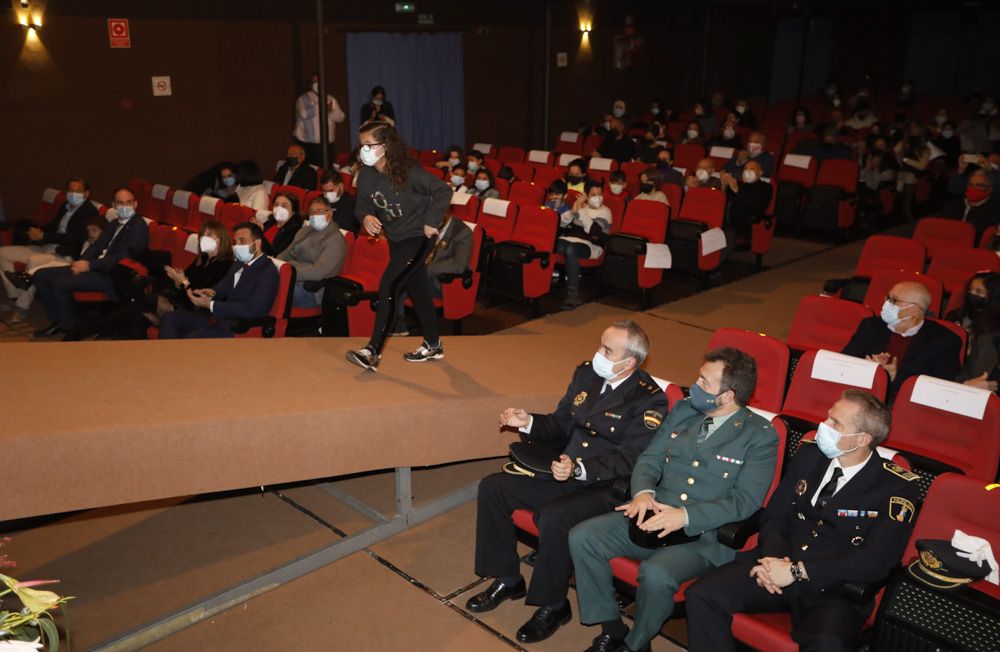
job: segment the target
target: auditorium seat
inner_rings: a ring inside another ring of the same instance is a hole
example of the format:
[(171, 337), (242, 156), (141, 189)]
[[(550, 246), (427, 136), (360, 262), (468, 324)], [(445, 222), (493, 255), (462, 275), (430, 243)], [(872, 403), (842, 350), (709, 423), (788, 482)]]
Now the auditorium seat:
[(619, 165), (618, 161), (609, 158), (593, 157), (588, 161), (588, 167), (587, 176), (592, 179), (602, 181), (604, 185), (605, 190), (607, 190), (607, 186), (610, 181), (610, 176), (612, 172), (618, 170)]
[(749, 406), (775, 413), (780, 413), (784, 395), (790, 355), (788, 346), (780, 340), (762, 333), (732, 328), (722, 328), (715, 331), (706, 350), (711, 350), (722, 347), (733, 347), (751, 356), (757, 364), (757, 381), (755, 390), (748, 403)]
[[(792, 154), (786, 154), (779, 164), (776, 176), (778, 187), (775, 208), (775, 216), (779, 223), (798, 229), (802, 226), (802, 208), (805, 195), (815, 184), (817, 172), (817, 163), (815, 157)], [(787, 149), (794, 147), (790, 142)]]
[(640, 193), (640, 175), (652, 166), (649, 164), (637, 161), (631, 161), (620, 164), (620, 169), (626, 176), (627, 191), (632, 198)]
[(525, 159), (525, 152), (523, 148), (512, 146), (502, 146), (498, 148), (497, 158), (502, 164), (509, 165), (512, 163), (523, 163)]
[(524, 182), (530, 182), (533, 180), (535, 172), (535, 168), (528, 163), (520, 162), (505, 163), (511, 170), (513, 174), (513, 178), (517, 181)]
[[(781, 413), (788, 426), (788, 450), (795, 451), (802, 436), (827, 418), (827, 412), (845, 390), (855, 388), (869, 392), (881, 400), (885, 400), (888, 384), (888, 374), (876, 363), (825, 350), (815, 351), (809, 350), (800, 357), (786, 394)], [(857, 373), (857, 377), (846, 376), (845, 367)]]
[(862, 320), (872, 316), (873, 312), (864, 305), (859, 303), (821, 295), (811, 295), (801, 298), (794, 316), (786, 343), (792, 351), (793, 363), (797, 362), (799, 356), (805, 351), (822, 349), (840, 352), (848, 343)]
[(346, 192), (349, 194), (356, 196), (356, 188), (354, 185), (354, 179), (353, 175), (348, 172), (344, 171), (339, 173), (343, 181)]
[(426, 168), (432, 168), (436, 169), (436, 163), (443, 160), (444, 156), (441, 152), (435, 149), (421, 150), (417, 157), (419, 163)]
[[(369, 337), (373, 332), (375, 309), (379, 284), (389, 260), (389, 247), (386, 239), (380, 238), (359, 237), (355, 240), (349, 259), (337, 277), (328, 281), (325, 287), (324, 303), (328, 302), (332, 305), (334, 314), (329, 322), (337, 322), (335, 327), (324, 322), (324, 336), (334, 336)], [(342, 300), (336, 300), (330, 293), (336, 293)], [(331, 328), (334, 332), (327, 332), (326, 328)]]
[[(315, 319), (321, 316), (322, 310), (321, 306), (306, 308), (292, 305), (289, 310), (289, 320), (295, 319), (296, 320)], [(347, 248), (347, 253), (341, 266), (341, 270), (347, 269), (350, 264), (350, 259), (353, 252), (356, 239), (355, 234), (344, 229), (340, 229), (342, 236), (344, 237)]]
[(478, 267), (484, 231), (480, 225), (465, 220), (464, 224), (473, 231), (473, 239), (469, 263), (464, 273), (452, 279), (441, 278), (442, 288), (442, 299), (435, 299), (435, 304), (442, 308), (444, 318), (452, 322), (454, 334), (460, 334), (463, 319), (473, 314), (475, 310), (476, 298), (482, 274)]
[(134, 195), (138, 204), (138, 213), (145, 214), (148, 208), (152, 186), (149, 182), (143, 179), (133, 178), (128, 182), (127, 187)]
[[(155, 221), (161, 222), (165, 222), (168, 212), (169, 202), (172, 196), (173, 190), (164, 184), (155, 184), (150, 188), (149, 204), (147, 208), (141, 211), (141, 214)], [(182, 223), (175, 226), (183, 226)]]
[(734, 147), (714, 146), (708, 149), (708, 158), (710, 158), (715, 166), (716, 170), (720, 170), (734, 158), (736, 151)]
[(558, 154), (570, 154), (576, 156), (582, 155), (583, 142), (583, 138), (580, 133), (572, 131), (562, 131), (555, 144), (554, 151)]
[(489, 289), (491, 293), (516, 298), (529, 299), (537, 309), (537, 299), (548, 293), (551, 288), (553, 263), (552, 258), (559, 221), (558, 214), (552, 210), (538, 205), (519, 208), (514, 229), (510, 238), (503, 242), (498, 242), (494, 250)]
[(755, 272), (763, 271), (763, 256), (769, 252), (772, 246), (777, 221), (774, 215), (777, 192), (777, 183), (775, 179), (762, 178), (761, 181), (771, 184), (771, 201), (765, 212), (764, 218), (754, 223), (751, 230), (751, 253), (755, 255)]
[(663, 270), (645, 268), (646, 243), (664, 244), (669, 221), (669, 209), (664, 203), (648, 200), (632, 200), (627, 205), (620, 230), (610, 237), (605, 247), (602, 283), (605, 287), (639, 294), (641, 304), (646, 302), (647, 291), (662, 282)]
[(544, 203), (545, 193), (545, 188), (529, 181), (517, 181), (511, 185), (508, 197), (509, 201), (517, 205), (522, 211), (525, 207), (532, 206), (539, 206)]
[(269, 199), (269, 207), (273, 205), (274, 197), (279, 193), (288, 193), (296, 198), (300, 212), (305, 213), (307, 190), (296, 186), (286, 185), (276, 185), (271, 188)]
[(563, 179), (565, 175), (565, 169), (558, 167), (542, 167), (540, 166), (535, 168), (534, 179), (534, 183), (546, 189), (550, 186), (553, 181)]
[[(707, 272), (717, 269), (721, 263), (722, 250), (718, 250), (710, 253), (704, 253), (704, 235), (706, 231), (722, 228), (725, 214), (726, 196), (723, 191), (710, 188), (695, 187), (687, 190), (677, 216), (668, 232), (668, 244), (674, 242), (697, 235), (698, 240), (696, 249), (697, 257), (696, 265), (689, 271)], [(682, 230), (679, 226), (686, 223), (698, 226)], [(674, 267), (678, 268), (678, 262), (675, 258)], [(680, 264), (683, 268), (683, 259)]]
[(674, 165), (688, 169), (694, 169), (697, 165), (699, 161), (705, 158), (705, 148), (703, 145), (694, 143), (682, 143), (675, 146), (674, 153)]
[(582, 157), (588, 157), (599, 148), (605, 138), (597, 133), (587, 136), (584, 140), (582, 151)]
[(447, 169), (443, 168), (439, 168), (432, 166), (425, 165), (422, 166), (425, 171), (433, 177), (439, 179), (447, 181), (449, 179), (449, 175)]
[(916, 242), (912, 239), (886, 235), (874, 235), (867, 238), (854, 271), (854, 277), (870, 278), (879, 270), (902, 270), (922, 273), (926, 252), (922, 244)]
[(527, 152), (525, 163), (536, 169), (540, 167), (554, 167), (555, 158), (553, 152), (545, 150), (538, 150), (532, 149)]
[(237, 224), (253, 221), (256, 212), (252, 208), (235, 203), (224, 203), (220, 215), (220, 220), (230, 233)]
[(964, 363), (966, 355), (969, 333), (958, 323), (941, 318), (933, 317), (928, 317), (926, 321), (934, 322), (949, 330), (958, 336), (961, 341), (961, 347), (959, 353), (959, 357), (960, 363)]
[(580, 157), (570, 154), (565, 154), (560, 154), (560, 155), (557, 159), (557, 167), (561, 168), (564, 175), (569, 165)]
[(476, 222), (483, 228), (487, 237), (496, 243), (502, 242), (510, 239), (515, 227), (518, 209), (516, 204), (502, 199), (490, 198), (482, 202)]
[(279, 281), (278, 290), (269, 313), (265, 318), (248, 322), (243, 325), (247, 330), (236, 329), (237, 322), (234, 326), (234, 335), (238, 338), (277, 338), (284, 337), (287, 329), (289, 315), (292, 304), (293, 289), (295, 282), (295, 268), (287, 262), (271, 258), (271, 262), (275, 265), (279, 273)]
[(198, 209), (199, 197), (188, 191), (178, 189), (173, 191), (170, 201), (167, 207), (167, 211), (163, 221), (169, 224), (183, 228), (190, 229), (195, 219), (192, 214)]
[(1000, 272), (1000, 258), (989, 249), (967, 248), (944, 248), (937, 251), (928, 268), (927, 274), (941, 282), (945, 294), (950, 297), (944, 312), (946, 314), (960, 305), (964, 299), (966, 286), (973, 276), (982, 271)]
[(941, 282), (932, 276), (918, 272), (902, 270), (883, 269), (874, 273), (870, 280), (863, 304), (874, 313), (879, 313), (885, 300), (893, 286), (901, 282), (918, 282), (927, 289), (931, 296), (929, 316), (941, 316), (943, 290)]
[(928, 259), (932, 261), (940, 250), (951, 248), (972, 248), (975, 244), (975, 228), (973, 224), (955, 219), (932, 217), (925, 217), (918, 221), (912, 237), (916, 241), (925, 246)]
[(853, 160), (828, 159), (822, 162), (817, 173), (815, 184), (808, 191), (801, 225), (808, 228), (844, 233), (854, 224), (856, 211), (856, 196), (859, 173), (859, 164)]
[(686, 396), (685, 390), (679, 385), (670, 381), (651, 375), (653, 379), (661, 389), (666, 394), (668, 402), (668, 410), (672, 410), (678, 401), (683, 400)]
[(494, 180), (494, 185), (495, 189), (499, 192), (501, 199), (505, 200), (509, 200), (510, 186), (510, 182), (505, 179), (497, 177)]
[(193, 217), (189, 227), (193, 231), (200, 231), (201, 225), (206, 222), (213, 221), (220, 221), (224, 205), (220, 199), (207, 196), (203, 196), (199, 198), (196, 208), (192, 213)]
[(453, 216), (468, 222), (475, 222), (479, 209), (479, 200), (476, 196), (466, 193), (453, 193), (450, 201), (450, 205), (449, 209)]

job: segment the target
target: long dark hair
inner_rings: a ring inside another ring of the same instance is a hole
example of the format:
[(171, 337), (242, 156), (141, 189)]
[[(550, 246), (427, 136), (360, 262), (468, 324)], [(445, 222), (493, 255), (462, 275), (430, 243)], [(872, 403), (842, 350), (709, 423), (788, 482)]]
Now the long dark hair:
[(987, 333), (1000, 331), (1000, 273), (979, 273), (975, 278), (981, 279), (987, 291), (987, 303), (982, 313), (971, 325), (971, 331), (974, 336), (982, 335)]
[(408, 147), (396, 129), (390, 124), (380, 121), (373, 121), (362, 126), (359, 130), (359, 134), (371, 133), (376, 140), (384, 145), (385, 166), (383, 171), (394, 186), (402, 188), (406, 185), (411, 168), (417, 165), (417, 161), (410, 156)]

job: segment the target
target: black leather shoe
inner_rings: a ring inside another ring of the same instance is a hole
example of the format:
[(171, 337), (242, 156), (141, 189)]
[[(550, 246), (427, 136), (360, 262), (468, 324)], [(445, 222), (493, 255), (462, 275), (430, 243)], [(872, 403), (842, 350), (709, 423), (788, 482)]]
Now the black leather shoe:
[(625, 646), (624, 638), (613, 638), (611, 634), (603, 633), (593, 639), (591, 646), (584, 652), (615, 652)]
[(56, 323), (51, 323), (48, 327), (34, 332), (34, 337), (44, 338), (51, 337), (61, 333), (66, 332)]
[(526, 643), (534, 643), (542, 641), (553, 635), (559, 627), (569, 622), (573, 616), (570, 605), (567, 600), (563, 607), (554, 609), (548, 606), (540, 607), (526, 623), (519, 628), (516, 635), (519, 642)]
[[(614, 651), (617, 652), (634, 652), (627, 646), (624, 642)], [(638, 650), (634, 651), (635, 652), (651, 652), (651, 643), (647, 642), (645, 645)]]
[(24, 272), (18, 272), (10, 271), (4, 273), (7, 279), (17, 288), (21, 290), (28, 290), (32, 284), (32, 276)]
[(524, 597), (526, 593), (526, 587), (523, 577), (519, 582), (513, 585), (506, 585), (498, 579), (493, 582), (486, 590), (471, 597), (466, 604), (467, 610), (477, 613), (490, 612), (507, 599), (519, 599)]

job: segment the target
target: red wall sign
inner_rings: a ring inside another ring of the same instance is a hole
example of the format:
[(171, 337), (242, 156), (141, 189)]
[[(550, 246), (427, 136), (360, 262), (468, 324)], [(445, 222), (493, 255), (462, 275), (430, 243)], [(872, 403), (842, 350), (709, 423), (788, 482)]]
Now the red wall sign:
[(110, 48), (131, 48), (131, 43), (129, 21), (128, 19), (108, 19), (108, 32)]

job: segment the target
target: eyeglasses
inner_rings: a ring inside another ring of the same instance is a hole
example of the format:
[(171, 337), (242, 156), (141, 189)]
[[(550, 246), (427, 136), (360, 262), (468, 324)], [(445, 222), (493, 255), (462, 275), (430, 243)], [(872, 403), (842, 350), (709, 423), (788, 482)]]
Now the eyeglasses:
[(372, 148), (384, 145), (384, 142), (378, 142), (374, 143), (361, 143), (362, 148), (363, 147)]
[(322, 211), (317, 212), (315, 211), (311, 211), (309, 212), (309, 216), (326, 216), (328, 211), (324, 210)]
[(885, 299), (889, 304), (894, 306), (898, 306), (902, 304), (919, 306), (920, 304), (913, 302), (906, 301), (898, 299), (890, 295), (886, 295)]

